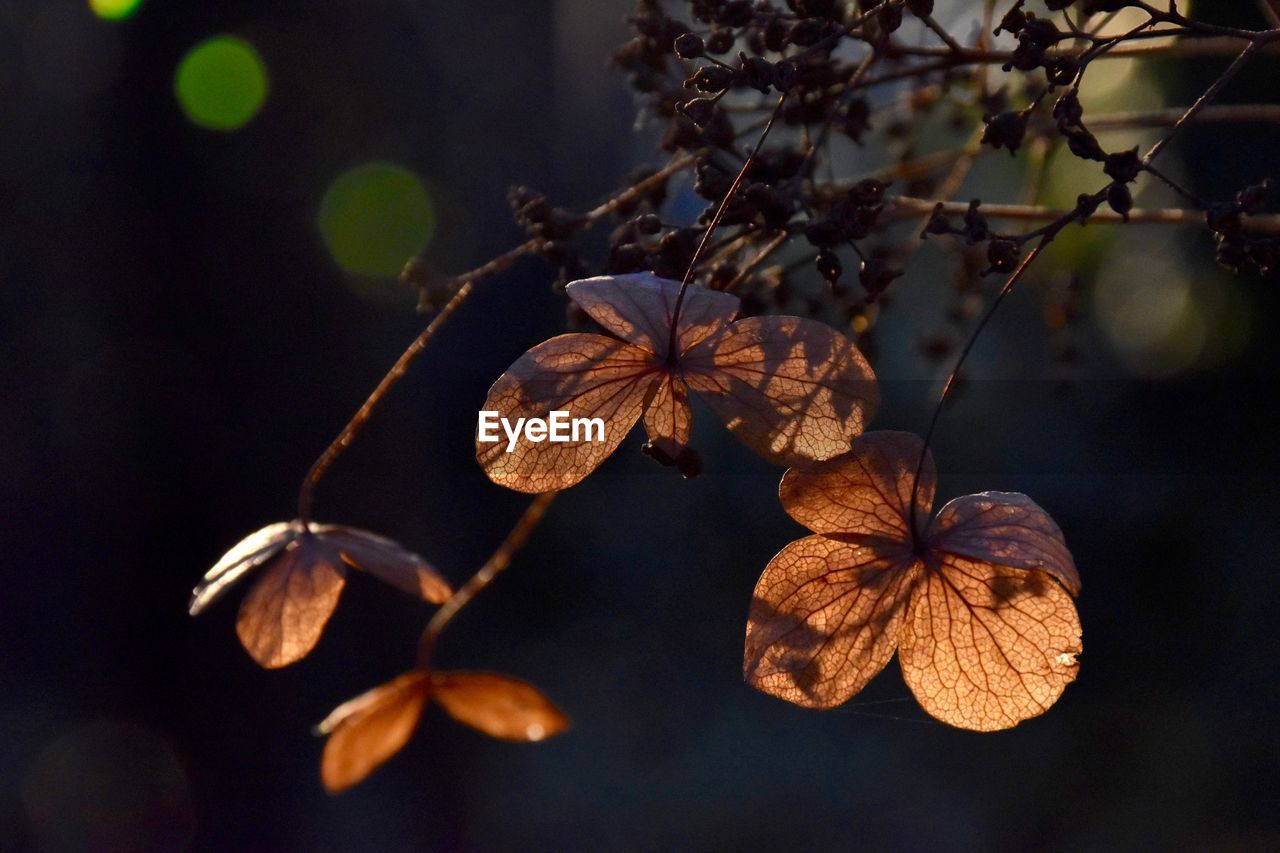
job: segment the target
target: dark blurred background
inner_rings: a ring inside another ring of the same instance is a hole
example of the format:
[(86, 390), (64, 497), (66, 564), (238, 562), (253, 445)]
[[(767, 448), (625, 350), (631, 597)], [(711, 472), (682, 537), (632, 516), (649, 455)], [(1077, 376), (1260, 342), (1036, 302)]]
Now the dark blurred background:
[[(1277, 542), (1276, 283), (1220, 273), (1202, 231), (1087, 229), (1109, 247), (1088, 287), (1089, 318), (1077, 341), (1085, 360), (1063, 389), (1048, 356), (1038, 291), (1059, 282), (1050, 266), (1027, 281), (984, 338), (936, 441), (943, 499), (984, 488), (1027, 491), (1061, 523), (1081, 571), (1085, 650), (1079, 679), (1048, 714), (1003, 734), (975, 735), (934, 723), (912, 703), (895, 664), (844, 709), (809, 713), (752, 691), (740, 681), (741, 640), (751, 588), (770, 555), (802, 533), (774, 499), (778, 477), (702, 412), (694, 435), (707, 471), (690, 483), (643, 458), (635, 435), (597, 475), (563, 495), (511, 570), (459, 617), (440, 648), (445, 666), (496, 669), (534, 681), (575, 719), (570, 733), (535, 747), (492, 742), (431, 710), (408, 749), (352, 793), (329, 798), (317, 780), (321, 743), (309, 731), (336, 704), (406, 668), (428, 609), (355, 575), (317, 652), (283, 672), (259, 670), (236, 643), (232, 601), (193, 621), (185, 613), (188, 591), (220, 553), (249, 531), (292, 515), (298, 479), (421, 325), (395, 270), (416, 250), (446, 274), (471, 267), (521, 240), (504, 202), (508, 185), (526, 182), (579, 209), (599, 201), (652, 153), (653, 130), (635, 129), (632, 95), (606, 58), (626, 37), (626, 0), (312, 3), (6, 0), (0, 5), (0, 391), (0, 555), (0, 848), (62, 850), (941, 849), (1280, 848)], [(485, 284), (448, 324), (320, 489), (319, 516), (396, 536), (460, 583), (500, 540), (527, 500), (490, 484), (471, 460), (475, 413), (490, 382), (522, 351), (561, 328), (564, 300), (548, 287), (554, 273), (532, 260)], [(942, 370), (919, 357), (919, 339), (942, 312), (947, 257), (925, 251), (877, 334), (887, 401), (876, 426), (923, 431)], [(1190, 131), (1170, 150), (1169, 167), (1212, 198), (1278, 171), (1280, 132), (1217, 127)], [(1223, 65), (1200, 61), (1136, 69), (1122, 88), (1186, 105)], [(1225, 95), (1227, 101), (1274, 101), (1280, 61), (1263, 56)], [(1217, 19), (1260, 25), (1252, 0), (1232, 0), (1205, 10)]]

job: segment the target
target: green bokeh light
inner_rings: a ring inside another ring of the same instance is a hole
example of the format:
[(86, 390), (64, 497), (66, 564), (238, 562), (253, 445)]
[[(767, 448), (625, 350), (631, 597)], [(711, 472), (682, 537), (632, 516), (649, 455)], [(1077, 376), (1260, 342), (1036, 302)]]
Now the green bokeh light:
[(100, 18), (107, 20), (123, 20), (134, 14), (142, 4), (143, 0), (89, 0), (90, 9)]
[(243, 39), (232, 36), (216, 36), (200, 43), (187, 52), (178, 65), (175, 76), (175, 93), (184, 112), (193, 123), (205, 128), (222, 131), (236, 130), (251, 120), (261, 108), (267, 97), (268, 83), (265, 66), (253, 46)]
[(393, 276), (399, 273), (407, 259), (421, 252), (429, 243), (435, 231), (435, 212), (422, 181), (413, 172), (392, 163), (372, 162), (355, 167), (335, 179), (326, 191), (320, 207), (318, 222), (321, 233), (330, 253), (339, 266), (348, 273), (365, 276)]

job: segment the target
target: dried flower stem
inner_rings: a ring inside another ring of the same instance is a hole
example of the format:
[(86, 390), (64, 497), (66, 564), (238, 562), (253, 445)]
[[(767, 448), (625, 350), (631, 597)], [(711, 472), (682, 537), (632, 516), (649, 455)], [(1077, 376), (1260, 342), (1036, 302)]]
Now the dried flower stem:
[[(536, 238), (522, 243), (482, 265), (453, 279), (456, 289), (423, 330), (407, 347), (339, 434), (312, 465), (303, 481), (298, 497), (298, 518), (305, 524), (309, 522), (316, 487), (331, 465), (352, 442), (390, 389), (407, 372), (408, 368), (447, 319), (469, 296), (476, 282), (506, 269), (519, 258), (540, 249), (544, 242)], [(647, 192), (654, 186), (689, 166), (694, 159), (691, 155), (683, 153), (674, 157), (661, 169), (615, 195), (583, 216), (579, 225), (587, 227)]]
[[(1229, 81), (1235, 77), (1248, 61), (1262, 46), (1265, 42), (1262, 37), (1250, 42), (1235, 59), (1186, 111), (1175, 123), (1168, 133), (1154, 144), (1143, 157), (1142, 163), (1145, 167), (1155, 158), (1194, 116), (1212, 102)], [(1280, 31), (1276, 31), (1279, 36)]]
[(672, 313), (668, 347), (668, 359), (675, 358), (678, 322), (685, 294), (699, 259), (741, 184), (752, 162), (759, 152), (781, 111), (786, 99), (785, 92), (779, 98), (755, 145), (727, 191), (691, 259), (682, 281)]
[[(1280, 123), (1280, 104), (1227, 104), (1207, 107), (1192, 116), (1191, 120), (1200, 123)], [(1102, 114), (1090, 116), (1089, 127), (1095, 130), (1123, 128), (1164, 127), (1176, 124), (1186, 114), (1186, 108), (1176, 107), (1161, 110)]]
[(400, 355), (341, 432), (311, 466), (300, 490), (298, 505), (298, 518), (304, 524), (309, 522), (314, 499), (315, 487), (336, 459), (353, 441), (391, 387), (401, 378), (439, 329), (470, 294), (476, 281), (506, 268), (518, 258), (538, 248), (542, 241), (535, 239), (524, 243), (457, 279), (463, 282), (422, 331)]
[[(980, 209), (985, 216), (995, 219), (1030, 221), (1055, 221), (1069, 215), (1071, 211), (1041, 206), (1027, 205), (983, 203)], [(1178, 208), (1149, 209), (1134, 208), (1128, 215), (1131, 222), (1158, 224), (1187, 224), (1204, 225), (1204, 212), (1197, 210)], [(906, 196), (886, 197), (887, 204), (910, 214), (929, 214), (936, 208), (937, 201)], [(1242, 224), (1247, 229), (1261, 233), (1280, 233), (1280, 215), (1244, 217)], [(1099, 209), (1088, 218), (1090, 223), (1118, 224), (1124, 221), (1123, 217), (1109, 209)], [(942, 212), (951, 215), (964, 215), (969, 204), (956, 201), (944, 201)]]
[(417, 665), (422, 668), (429, 668), (437, 639), (447, 625), (461, 609), (465, 606), (499, 574), (508, 567), (514, 554), (520, 550), (543, 517), (558, 492), (546, 492), (534, 498), (494, 552), (469, 580), (452, 595), (437, 611), (426, 627), (419, 643)]
[(945, 382), (926, 432), (920, 456), (914, 473), (910, 504), (911, 532), (914, 543), (919, 544), (921, 539), (916, 501), (922, 469), (944, 405), (958, 378), (962, 367), (984, 329), (1002, 303), (1032, 263), (1055, 237), (1056, 231), (1044, 235), (1030, 253), (1024, 258), (1005, 283), (980, 320), (963, 348)]

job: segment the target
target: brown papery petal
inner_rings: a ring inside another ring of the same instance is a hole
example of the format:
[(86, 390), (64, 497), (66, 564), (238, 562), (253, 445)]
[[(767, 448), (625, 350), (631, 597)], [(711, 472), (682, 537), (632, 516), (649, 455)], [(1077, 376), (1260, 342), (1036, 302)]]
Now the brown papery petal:
[(334, 563), (326, 548), (313, 536), (304, 536), (266, 565), (265, 571), (242, 602), (236, 625), (237, 634), (246, 650), (264, 668), (277, 668), (286, 666), (304, 657), (313, 649), (336, 605), (345, 582), (343, 569)]
[(789, 544), (768, 564), (755, 588), (746, 634), (743, 677), (759, 690), (804, 707), (829, 708), (843, 703), (860, 691), (892, 659), (910, 592), (920, 571), (920, 561), (906, 549), (857, 546), (820, 536), (811, 536)]
[(587, 441), (585, 430), (576, 442), (529, 441), (520, 436), (511, 452), (507, 452), (508, 440), (501, 426), (497, 430), (499, 441), (488, 443), (476, 442), (477, 459), (493, 482), (522, 492), (537, 493), (564, 489), (584, 479), (615, 450), (640, 416), (650, 384), (655, 381), (659, 368), (651, 353), (634, 346), (595, 334), (569, 334), (550, 339), (525, 353), (493, 385), (482, 408), (497, 412), (515, 427), (518, 418), (545, 418), (551, 410), (568, 411), (570, 417), (601, 418), (605, 424), (603, 441)]
[(1054, 577), (1074, 595), (1080, 594), (1080, 577), (1058, 526), (1046, 512), (1025, 495), (1018, 493), (984, 492), (953, 499), (941, 509), (931, 526), (929, 535), (930, 547), (937, 551), (945, 551), (977, 560), (1011, 567), (1044, 571)]
[[(567, 294), (603, 328), (626, 341), (645, 348), (662, 358), (666, 357), (670, 340), (671, 321), (681, 285), (676, 281), (658, 278), (651, 273), (635, 273), (623, 275), (604, 276), (572, 282), (566, 288)], [(681, 303), (677, 352), (681, 353), (732, 321), (740, 307), (740, 300), (733, 295), (690, 284)]]
[(688, 447), (691, 435), (691, 412), (688, 401), (687, 390), (683, 381), (664, 373), (662, 378), (651, 387), (653, 398), (645, 408), (644, 423), (648, 439), (653, 442), (670, 442), (677, 448)]
[(1081, 649), (1081, 627), (1071, 596), (1044, 573), (1008, 568), (944, 553), (929, 569), (915, 589), (901, 633), (899, 656), (906, 682), (924, 709), (936, 718), (956, 727), (981, 731), (1003, 730), (1047, 710), (1076, 677)]
[(350, 788), (361, 781), (403, 747), (417, 727), (428, 696), (429, 675), (424, 671), (416, 670), (401, 675), (345, 703), (334, 710), (318, 728), (321, 733), (328, 735), (321, 761), (321, 779), (327, 791), (334, 793)]
[[(779, 494), (783, 507), (794, 519), (815, 532), (886, 538), (905, 543), (910, 541), (910, 515), (908, 510), (916, 470), (923, 447), (922, 439), (910, 432), (873, 431), (854, 438), (849, 452), (835, 458), (786, 471), (781, 481)], [(918, 522), (922, 525), (929, 515), (936, 488), (936, 471), (931, 454), (926, 454), (916, 496)]]
[(434, 698), (455, 720), (496, 738), (515, 741), (539, 741), (563, 731), (569, 724), (568, 718), (530, 684), (507, 676), (480, 672), (434, 673), (432, 680)]
[(429, 602), (441, 604), (452, 594), (451, 587), (439, 573), (421, 557), (407, 550), (394, 541), (367, 531), (333, 525), (318, 525), (313, 528), (314, 532), (336, 551), (347, 565), (373, 575), (386, 583)]
[(822, 323), (794, 317), (751, 317), (738, 321), (690, 350), (680, 361), (690, 388), (702, 395), (734, 434), (767, 460), (780, 464), (798, 464), (830, 458), (848, 450), (850, 438), (862, 432), (879, 402), (873, 372), (859, 351), (842, 335)]
[(225, 553), (207, 573), (194, 590), (189, 605), (189, 613), (193, 616), (197, 615), (219, 598), (240, 578), (247, 572), (265, 562), (289, 544), (302, 530), (293, 523), (282, 522), (269, 525), (247, 536)]

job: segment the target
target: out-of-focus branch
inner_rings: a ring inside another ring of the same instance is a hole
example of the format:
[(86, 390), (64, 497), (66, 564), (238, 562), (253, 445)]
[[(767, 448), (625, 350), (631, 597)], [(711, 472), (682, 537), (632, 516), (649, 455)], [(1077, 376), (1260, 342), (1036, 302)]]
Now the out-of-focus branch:
[[(1044, 222), (1056, 221), (1067, 215), (1071, 211), (1043, 206), (983, 203), (980, 209), (983, 215), (996, 219)], [(1177, 208), (1135, 208), (1129, 211), (1129, 222), (1181, 225), (1189, 224), (1204, 225), (1204, 213), (1197, 210)], [(890, 207), (910, 215), (931, 213), (937, 205), (938, 201), (904, 196), (885, 198)], [(1260, 233), (1280, 234), (1280, 215), (1246, 216), (1241, 222), (1246, 229)], [(1088, 218), (1089, 223), (1123, 223), (1123, 217), (1109, 209), (1099, 209)], [(942, 202), (942, 212), (949, 215), (963, 215), (968, 209), (968, 203), (952, 201)]]

